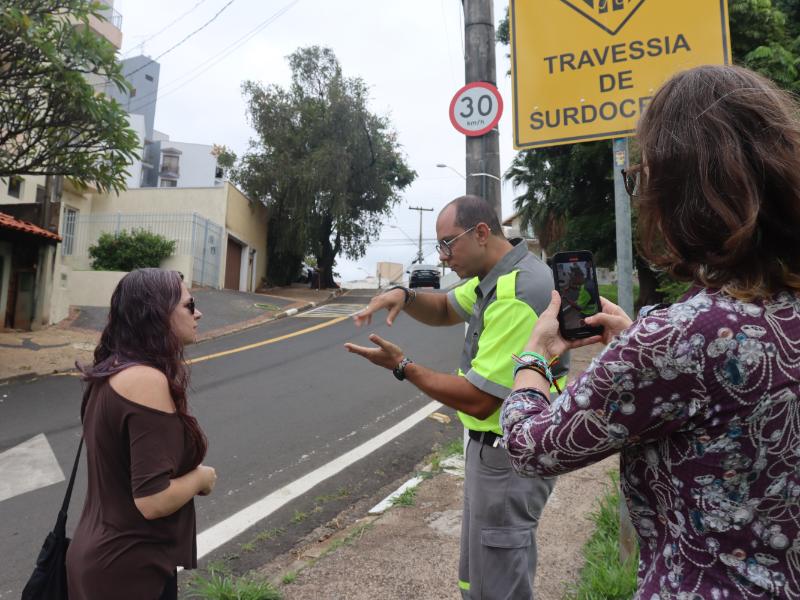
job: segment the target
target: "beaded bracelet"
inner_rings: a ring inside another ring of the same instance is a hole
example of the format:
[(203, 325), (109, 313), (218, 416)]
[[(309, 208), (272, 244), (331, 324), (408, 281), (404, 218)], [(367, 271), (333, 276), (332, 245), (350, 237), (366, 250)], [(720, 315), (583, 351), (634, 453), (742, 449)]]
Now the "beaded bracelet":
[[(521, 369), (529, 369), (539, 374), (547, 380), (550, 385), (556, 389), (558, 393), (561, 393), (561, 389), (554, 377), (550, 368), (557, 359), (557, 357), (548, 363), (544, 357), (538, 353), (525, 351), (519, 356), (512, 354), (512, 358), (516, 364), (514, 370), (513, 375), (514, 379)], [(533, 358), (531, 362), (521, 359), (525, 356), (529, 356)]]

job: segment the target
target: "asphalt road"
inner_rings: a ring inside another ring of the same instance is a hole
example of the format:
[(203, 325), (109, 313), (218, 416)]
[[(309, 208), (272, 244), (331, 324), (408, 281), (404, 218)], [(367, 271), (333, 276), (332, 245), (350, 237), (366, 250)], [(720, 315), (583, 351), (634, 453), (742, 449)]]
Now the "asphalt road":
[[(410, 357), (435, 369), (453, 373), (457, 363), (464, 328), (426, 328), (403, 314), (390, 329), (380, 320), (369, 329), (357, 330), (350, 319), (336, 321), (337, 305), (344, 314), (354, 308), (340, 305), (367, 303), (370, 292), (355, 292), (341, 297), (326, 307), (323, 316), (301, 316), (285, 319), (190, 347), (189, 357), (213, 356), (192, 366), (191, 405), (211, 441), (206, 463), (217, 468), (219, 479), (213, 495), (196, 499), (199, 532), (370, 440), (426, 405), (430, 400), (409, 384), (397, 382), (390, 373), (344, 351), (345, 341), (368, 344), (367, 333), (374, 331), (400, 345)], [(225, 559), (237, 570), (245, 571), (290, 548), (301, 537), (354, 501), (377, 494), (410, 471), (430, 450), (434, 443), (460, 437), (461, 428), (428, 419), (304, 494), (207, 556), (202, 563)], [(76, 377), (56, 376), (0, 387), (0, 453), (44, 432), (64, 473), (68, 474), (80, 434), (78, 412), (82, 386)], [(53, 522), (66, 486), (63, 482), (9, 498), (0, 503), (0, 599), (17, 598), (33, 566), (40, 545)], [(81, 467), (70, 512), (70, 527), (76, 523), (82, 506), (85, 477)], [(241, 548), (259, 532), (272, 531), (269, 542)], [(237, 349), (268, 340), (272, 343), (237, 352)]]

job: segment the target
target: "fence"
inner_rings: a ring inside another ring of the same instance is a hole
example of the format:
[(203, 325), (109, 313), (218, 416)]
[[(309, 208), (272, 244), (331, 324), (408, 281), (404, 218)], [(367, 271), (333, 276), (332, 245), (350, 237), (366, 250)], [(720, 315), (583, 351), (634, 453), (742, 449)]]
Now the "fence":
[(195, 213), (108, 213), (106, 214), (76, 214), (65, 220), (63, 235), (70, 240), (70, 244), (62, 244), (62, 253), (69, 261), (74, 268), (90, 268), (89, 248), (94, 245), (102, 233), (118, 233), (122, 231), (145, 230), (162, 236), (177, 243), (174, 256), (192, 257), (193, 271), (188, 279), (197, 284), (212, 287), (219, 287), (219, 275), (223, 227)]

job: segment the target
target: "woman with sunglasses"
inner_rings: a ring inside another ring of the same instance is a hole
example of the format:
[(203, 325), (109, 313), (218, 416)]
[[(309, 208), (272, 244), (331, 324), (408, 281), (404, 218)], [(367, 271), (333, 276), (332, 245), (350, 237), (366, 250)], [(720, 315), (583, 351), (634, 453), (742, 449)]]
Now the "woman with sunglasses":
[(81, 368), (88, 383), (81, 410), (88, 467), (88, 487), (84, 508), (66, 557), (70, 600), (149, 600), (177, 598), (176, 567), (196, 568), (196, 528), (193, 496), (210, 494), (216, 482), (215, 469), (201, 464), (207, 449), (206, 437), (187, 407), (188, 370), (183, 358), (184, 345), (195, 342), (197, 322), (202, 316), (177, 272), (158, 269), (140, 269), (123, 276), (112, 296), (108, 321), (95, 352), (93, 365)]
[(734, 66), (704, 66), (677, 74), (658, 91), (643, 116), (637, 133), (644, 165), (627, 173), (627, 185), (638, 201), (641, 251), (654, 265), (694, 285), (678, 303), (653, 309), (633, 323), (620, 308), (604, 300), (603, 312), (585, 321), (605, 327), (602, 336), (589, 341), (608, 345), (551, 405), (549, 401), (548, 363), (555, 355), (588, 342), (568, 342), (559, 336), (557, 318), (560, 302), (557, 293), (535, 326), (515, 378), (515, 388), (503, 404), (501, 420), (507, 450), (517, 471), (538, 476), (558, 475), (620, 453), (621, 484), (639, 541), (640, 557), (637, 599), (711, 600), (741, 598), (800, 598), (800, 251), (800, 127), (797, 107), (790, 97), (761, 76)]

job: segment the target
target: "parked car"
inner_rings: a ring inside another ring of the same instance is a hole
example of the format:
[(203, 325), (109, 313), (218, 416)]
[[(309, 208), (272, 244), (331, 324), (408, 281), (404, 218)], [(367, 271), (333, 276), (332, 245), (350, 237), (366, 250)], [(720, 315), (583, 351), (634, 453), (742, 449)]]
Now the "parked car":
[(409, 272), (409, 288), (426, 287), (431, 287), (435, 289), (440, 289), (440, 276), (438, 268), (432, 265), (411, 265)]

